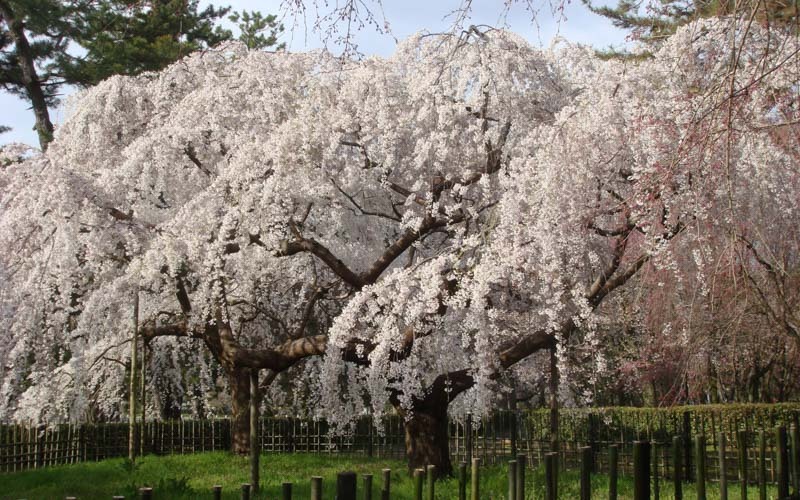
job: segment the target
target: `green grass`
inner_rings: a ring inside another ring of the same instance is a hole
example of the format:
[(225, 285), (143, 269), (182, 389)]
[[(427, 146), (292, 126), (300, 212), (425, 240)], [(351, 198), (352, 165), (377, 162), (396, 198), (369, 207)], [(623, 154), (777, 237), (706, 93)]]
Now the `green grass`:
[[(83, 499), (110, 499), (114, 494), (136, 499), (135, 493), (140, 486), (153, 486), (155, 499), (211, 499), (211, 485), (223, 485), (223, 498), (240, 498), (240, 485), (248, 480), (249, 463), (247, 459), (220, 452), (193, 455), (149, 456), (140, 459), (131, 471), (123, 459), (116, 459), (0, 475), (0, 499), (59, 499), (68, 495)], [(373, 499), (378, 500), (381, 487), (381, 469), (392, 468), (392, 498), (413, 499), (413, 482), (406, 472), (404, 461), (373, 459), (362, 456), (347, 456), (271, 454), (262, 456), (261, 467), (262, 491), (257, 498), (280, 498), (282, 482), (294, 482), (293, 498), (305, 500), (310, 497), (310, 476), (323, 476), (324, 499), (333, 499), (337, 472), (350, 470), (359, 474), (359, 498), (363, 498), (361, 474), (373, 473)], [(507, 473), (505, 467), (495, 466), (481, 469), (481, 499), (502, 499), (507, 493)], [(577, 471), (566, 471), (559, 478), (559, 499), (577, 499), (579, 491), (579, 479)], [(540, 468), (526, 475), (526, 498), (539, 499), (544, 497), (544, 470)], [(436, 499), (457, 499), (458, 483), (454, 478), (436, 482)], [(592, 479), (593, 498), (608, 499), (608, 477), (596, 474)], [(619, 482), (619, 499), (632, 498), (633, 488), (631, 479), (622, 476)], [(672, 498), (672, 487), (661, 481), (661, 499)], [(739, 499), (738, 484), (729, 484), (729, 500)], [(684, 499), (695, 498), (694, 487), (684, 483)], [(708, 484), (708, 499), (720, 498), (716, 486)], [(750, 488), (748, 498), (758, 498), (756, 488)], [(775, 498), (775, 490), (770, 489), (770, 498)]]

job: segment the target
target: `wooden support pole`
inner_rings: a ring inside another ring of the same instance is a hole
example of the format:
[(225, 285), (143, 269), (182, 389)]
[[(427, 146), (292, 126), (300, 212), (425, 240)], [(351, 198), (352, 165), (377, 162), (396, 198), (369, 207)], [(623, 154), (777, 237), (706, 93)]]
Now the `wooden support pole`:
[(744, 429), (737, 432), (737, 449), (738, 465), (740, 484), (740, 500), (747, 500), (748, 473), (747, 460), (747, 433)]
[(635, 441), (633, 445), (634, 477), (634, 500), (650, 500), (650, 443), (647, 441)]
[(129, 399), (129, 435), (128, 458), (131, 462), (135, 461), (136, 455), (136, 390), (137, 354), (138, 349), (137, 345), (138, 331), (139, 301), (139, 294), (137, 289), (134, 296), (133, 307), (133, 325), (131, 337), (130, 376)]
[(705, 436), (699, 434), (695, 439), (695, 451), (696, 473), (696, 482), (697, 500), (706, 500), (706, 472), (705, 449), (706, 447)]
[(672, 468), (673, 474), (672, 478), (673, 482), (673, 491), (675, 500), (683, 500), (682, 491), (682, 473), (683, 475), (681, 460), (682, 455), (681, 438), (680, 436), (673, 436), (672, 443)]
[(725, 434), (720, 430), (717, 437), (718, 452), (719, 472), (719, 477), (720, 499), (723, 500), (728, 500), (727, 479), (727, 470), (725, 458), (726, 450)]
[(222, 485), (215, 485), (213, 486), (212, 487), (212, 494), (213, 500), (221, 500), (222, 489)]
[(254, 496), (258, 493), (260, 480), (259, 473), (260, 450), (258, 437), (259, 407), (259, 398), (258, 381), (259, 375), (257, 369), (250, 369), (250, 420), (249, 424), (250, 428), (250, 479)]
[(363, 500), (372, 500), (372, 492), (373, 474), (364, 474), (362, 477), (364, 485), (364, 491)]
[(545, 453), (545, 496), (546, 500), (557, 500), (558, 495), (557, 490), (558, 479), (557, 474), (557, 468), (558, 454), (553, 452)]
[(787, 448), (787, 433), (785, 427), (781, 426), (775, 429), (777, 468), (778, 483), (777, 487), (778, 493), (778, 499), (783, 500), (789, 496), (789, 468)]
[(516, 465), (517, 469), (516, 476), (516, 495), (518, 499), (525, 499), (525, 478), (526, 472), (527, 458), (525, 454), (519, 454), (517, 457), (517, 461)]
[(618, 492), (618, 445), (612, 444), (609, 449), (609, 500), (617, 500)]
[(759, 457), (758, 476), (759, 500), (767, 500), (767, 469), (766, 465), (767, 447), (767, 442), (766, 433), (763, 429), (759, 431)]

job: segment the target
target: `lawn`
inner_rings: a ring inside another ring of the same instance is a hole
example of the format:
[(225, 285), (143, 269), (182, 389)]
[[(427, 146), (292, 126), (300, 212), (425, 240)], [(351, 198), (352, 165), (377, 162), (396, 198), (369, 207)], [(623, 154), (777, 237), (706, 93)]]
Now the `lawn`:
[[(114, 495), (123, 495), (129, 499), (136, 498), (135, 493), (140, 486), (153, 486), (155, 499), (211, 499), (211, 485), (223, 485), (223, 498), (240, 499), (240, 485), (248, 480), (248, 460), (219, 451), (192, 455), (149, 456), (139, 459), (132, 471), (123, 459), (116, 459), (0, 475), (0, 499), (56, 499), (72, 496), (82, 499), (109, 499)], [(323, 476), (324, 498), (333, 500), (336, 472), (350, 470), (362, 474), (373, 474), (373, 499), (378, 500), (381, 487), (381, 470), (389, 467), (392, 471), (391, 498), (413, 499), (413, 484), (402, 461), (369, 458), (362, 456), (339, 456), (292, 454), (262, 455), (261, 470), (262, 491), (256, 498), (280, 498), (282, 482), (294, 482), (293, 497), (300, 499), (310, 498), (310, 476)], [(507, 493), (507, 475), (505, 467), (485, 467), (481, 474), (481, 499), (503, 499)], [(559, 481), (559, 499), (578, 499), (579, 483), (577, 471), (569, 471), (562, 474)], [(541, 468), (527, 471), (526, 497), (532, 499), (544, 498), (544, 476)], [(457, 499), (458, 483), (454, 478), (436, 483), (436, 499)], [(598, 474), (592, 478), (593, 498), (608, 499), (608, 478)], [(623, 476), (619, 483), (619, 499), (632, 498), (632, 482)], [(671, 486), (661, 482), (661, 499), (673, 498)], [(738, 485), (729, 485), (729, 500), (738, 499)], [(684, 498), (695, 498), (693, 486), (684, 484)], [(709, 485), (708, 499), (720, 498), (715, 485)], [(748, 498), (758, 498), (756, 488), (750, 488)], [(359, 498), (363, 498), (363, 481), (359, 478)], [(775, 498), (775, 491), (770, 489), (770, 497)]]

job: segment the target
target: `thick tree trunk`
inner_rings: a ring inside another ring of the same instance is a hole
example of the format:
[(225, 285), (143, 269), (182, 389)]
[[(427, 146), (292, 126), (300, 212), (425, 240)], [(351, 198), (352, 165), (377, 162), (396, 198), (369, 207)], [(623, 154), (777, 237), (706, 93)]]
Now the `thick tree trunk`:
[(231, 425), (231, 452), (242, 455), (248, 455), (250, 447), (250, 424), (249, 420), (250, 412), (249, 408), (250, 398), (250, 370), (245, 368), (235, 368), (227, 372), (231, 393), (232, 418)]
[(429, 465), (436, 465), (436, 477), (451, 476), (453, 469), (449, 454), (448, 419), (449, 394), (436, 384), (423, 399), (415, 399), (411, 412), (401, 406), (397, 394), (393, 394), (391, 401), (404, 422), (406, 450), (409, 474), (418, 468), (424, 468)]
[(453, 469), (449, 454), (447, 405), (445, 402), (442, 408), (427, 408), (423, 410), (415, 410), (409, 415), (401, 413), (404, 418), (405, 438), (409, 472), (413, 472), (416, 468), (424, 468), (428, 465), (436, 465), (437, 477), (452, 475)]

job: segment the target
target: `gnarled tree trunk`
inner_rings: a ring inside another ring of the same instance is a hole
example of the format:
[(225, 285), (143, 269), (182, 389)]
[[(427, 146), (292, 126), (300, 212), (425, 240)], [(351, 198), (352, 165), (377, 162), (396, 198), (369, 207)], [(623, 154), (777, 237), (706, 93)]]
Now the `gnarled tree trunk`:
[(449, 403), (445, 394), (434, 391), (423, 400), (419, 400), (410, 413), (395, 403), (396, 408), (404, 421), (406, 452), (410, 474), (416, 469), (432, 465), (436, 465), (436, 473), (438, 477), (452, 475), (453, 469), (449, 454), (448, 425), (448, 409)]
[(250, 396), (250, 370), (246, 368), (234, 368), (230, 370), (226, 370), (231, 392), (232, 417), (231, 424), (231, 451), (236, 454), (243, 455), (249, 454), (250, 444), (249, 440), (250, 436), (249, 408)]

